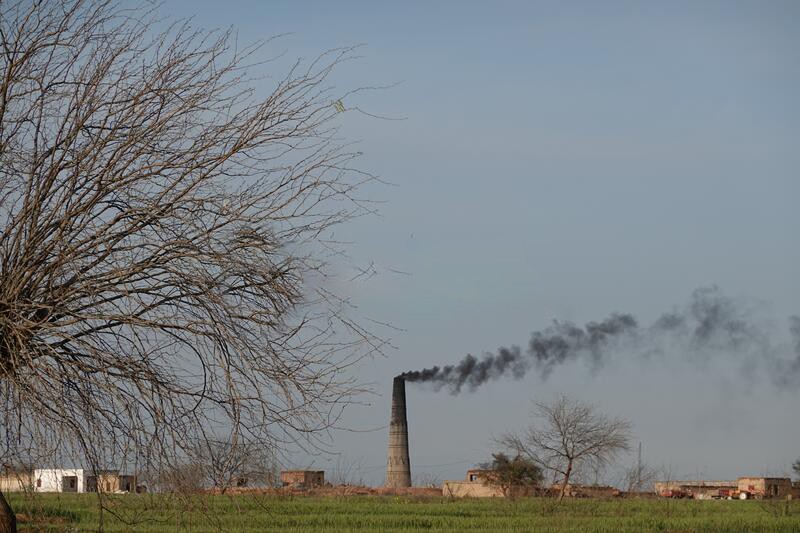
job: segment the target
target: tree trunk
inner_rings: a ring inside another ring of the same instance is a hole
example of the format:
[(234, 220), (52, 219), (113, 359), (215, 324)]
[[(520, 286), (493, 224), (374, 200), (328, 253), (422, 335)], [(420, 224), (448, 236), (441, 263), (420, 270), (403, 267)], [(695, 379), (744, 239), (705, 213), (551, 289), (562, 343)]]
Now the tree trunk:
[(14, 512), (9, 504), (0, 490), (0, 533), (16, 533), (17, 529), (16, 524), (16, 517)]
[(572, 469), (572, 461), (569, 461), (567, 467), (565, 474), (564, 479), (559, 497), (559, 504), (563, 500), (567, 487), (571, 473)]

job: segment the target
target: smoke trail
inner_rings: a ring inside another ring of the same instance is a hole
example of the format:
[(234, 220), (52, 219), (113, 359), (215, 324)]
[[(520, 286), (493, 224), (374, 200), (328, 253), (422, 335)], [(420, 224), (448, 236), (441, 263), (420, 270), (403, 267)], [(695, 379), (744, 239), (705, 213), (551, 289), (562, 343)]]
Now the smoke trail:
[(590, 322), (583, 328), (579, 328), (568, 322), (558, 322), (543, 331), (533, 333), (529, 345), (529, 354), (534, 358), (535, 364), (543, 377), (547, 377), (552, 371), (554, 367), (583, 354), (589, 354), (597, 365), (601, 362), (604, 352), (613, 341), (620, 337), (633, 334), (638, 327), (636, 319), (632, 316), (627, 314), (614, 314), (600, 322)]
[(616, 313), (599, 322), (590, 322), (581, 328), (570, 322), (557, 322), (545, 329), (533, 333), (525, 351), (519, 347), (501, 348), (495, 354), (486, 353), (481, 360), (469, 354), (457, 364), (401, 373), (406, 381), (431, 383), (437, 390), (447, 386), (452, 394), (460, 393), (465, 386), (471, 391), (488, 381), (506, 377), (521, 378), (532, 366), (544, 380), (559, 366), (571, 360), (586, 358), (596, 366), (602, 365), (604, 358), (615, 349), (637, 350), (645, 354), (660, 350), (659, 345), (666, 343), (679, 346), (693, 356), (711, 352), (743, 354), (748, 357), (765, 359), (773, 368), (773, 381), (780, 385), (797, 384), (800, 380), (800, 317), (790, 317), (790, 331), (794, 344), (794, 358), (787, 364), (785, 357), (779, 357), (767, 334), (751, 319), (746, 311), (733, 300), (723, 295), (717, 287), (695, 289), (689, 304), (684, 310), (664, 313), (650, 327), (641, 327), (633, 315)]
[(778, 384), (785, 386), (792, 385), (797, 385), (800, 381), (800, 316), (792, 316), (790, 319), (790, 332), (794, 346), (794, 358), (787, 363), (778, 365), (776, 370), (777, 380)]
[(790, 330), (795, 344), (794, 348), (796, 357), (796, 361), (800, 366), (800, 316), (791, 316), (790, 319)]
[(524, 376), (528, 368), (528, 362), (517, 345), (510, 348), (500, 348), (496, 354), (486, 354), (480, 362), (475, 356), (468, 354), (458, 364), (441, 367), (437, 366), (419, 371), (410, 371), (400, 375), (408, 382), (432, 382), (437, 389), (448, 384), (454, 394), (460, 392), (465, 383), (473, 390), (485, 382), (502, 377), (510, 373), (514, 377), (518, 379)]

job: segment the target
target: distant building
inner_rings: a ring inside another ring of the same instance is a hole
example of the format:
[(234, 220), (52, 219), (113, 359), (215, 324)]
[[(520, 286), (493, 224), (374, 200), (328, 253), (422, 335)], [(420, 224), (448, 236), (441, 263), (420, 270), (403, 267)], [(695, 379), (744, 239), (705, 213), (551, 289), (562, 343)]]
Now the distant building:
[(711, 499), (724, 498), (731, 496), (737, 491), (737, 485), (736, 481), (685, 480), (680, 481), (655, 482), (655, 491), (657, 495), (662, 497), (677, 498)]
[(32, 484), (33, 490), (37, 492), (74, 492), (78, 493), (95, 492), (134, 492), (136, 488), (136, 477), (132, 475), (121, 474), (117, 471), (102, 471), (93, 476), (90, 470), (82, 469), (36, 469), (33, 471)]
[(704, 480), (655, 482), (655, 493), (661, 497), (707, 499), (732, 498), (746, 499), (755, 498), (759, 499), (766, 498), (785, 498), (789, 496), (796, 497), (800, 496), (800, 488), (794, 486), (789, 478), (753, 477), (741, 477), (736, 481), (712, 481)]
[[(566, 497), (587, 498), (606, 498), (617, 497), (621, 495), (621, 491), (615, 487), (604, 485), (589, 485), (568, 483), (564, 492)], [(553, 495), (560, 494), (563, 484), (559, 482), (553, 484), (547, 492), (548, 494)]]
[(97, 492), (99, 490), (103, 492), (134, 492), (136, 489), (136, 477), (132, 475), (121, 474), (116, 471), (100, 471), (97, 476), (87, 476), (87, 492)]
[(282, 485), (301, 488), (311, 488), (323, 486), (325, 482), (324, 479), (324, 471), (300, 470), (287, 470), (281, 472), (280, 476)]
[(471, 469), (467, 471), (467, 475), (466, 480), (472, 482), (479, 481), (484, 482), (488, 480), (491, 476), (492, 470), (482, 469)]
[(4, 466), (0, 472), (0, 492), (16, 492), (29, 491), (33, 489), (33, 469), (29, 468), (15, 468), (8, 466)]
[(444, 481), (442, 487), (442, 492), (443, 496), (460, 498), (465, 497), (504, 497), (505, 495), (501, 487), (495, 484), (491, 483), (487, 476), (487, 472), (482, 470), (469, 470), (465, 480), (452, 480)]
[[(444, 481), (442, 487), (442, 494), (447, 497), (506, 497), (502, 487), (492, 481), (491, 476), (492, 470), (480, 469), (471, 469), (467, 471), (465, 480), (454, 480)], [(512, 487), (511, 490), (515, 496), (530, 495), (536, 490), (532, 487)]]
[(71, 492), (82, 493), (87, 492), (87, 485), (88, 471), (81, 469), (52, 469), (34, 469), (34, 490), (37, 492)]
[(757, 498), (784, 498), (792, 494), (792, 484), (789, 478), (748, 477), (747, 477), (740, 477), (737, 482), (737, 488), (740, 493), (746, 493)]

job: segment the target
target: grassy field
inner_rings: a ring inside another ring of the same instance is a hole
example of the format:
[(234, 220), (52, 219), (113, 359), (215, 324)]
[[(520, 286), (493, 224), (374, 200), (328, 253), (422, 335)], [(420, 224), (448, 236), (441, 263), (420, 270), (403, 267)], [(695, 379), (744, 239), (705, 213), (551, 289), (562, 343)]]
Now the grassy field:
[[(197, 496), (186, 499), (154, 495), (125, 495), (110, 497), (109, 511), (103, 513), (103, 530), (116, 532), (217, 531), (274, 531), (297, 532), (395, 531), (420, 530), (456, 532), (460, 531), (635, 532), (800, 532), (800, 502), (653, 500), (569, 500), (556, 507), (550, 499), (529, 499), (510, 501), (500, 499), (460, 500), (382, 496), (316, 497), (241, 496)], [(20, 517), (20, 528), (29, 531), (97, 531), (100, 520), (96, 495), (35, 495), (10, 494), (8, 499)]]

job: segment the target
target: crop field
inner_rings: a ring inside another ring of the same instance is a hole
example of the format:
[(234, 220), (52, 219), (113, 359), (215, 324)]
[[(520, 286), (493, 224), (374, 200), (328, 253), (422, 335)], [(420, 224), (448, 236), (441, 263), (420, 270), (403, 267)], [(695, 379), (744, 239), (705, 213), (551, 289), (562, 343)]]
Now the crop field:
[(400, 531), (419, 530), (449, 532), (467, 531), (628, 532), (800, 532), (800, 501), (713, 501), (632, 499), (600, 500), (591, 499), (567, 500), (556, 506), (550, 499), (528, 498), (511, 501), (500, 499), (475, 499), (455, 500), (393, 496), (295, 497), (243, 495), (211, 495), (180, 498), (154, 494), (110, 496), (101, 518), (96, 495), (35, 495), (9, 494), (9, 501), (16, 510), (21, 531), (97, 531), (102, 521), (102, 530), (111, 532), (222, 531), (342, 532), (351, 531)]

